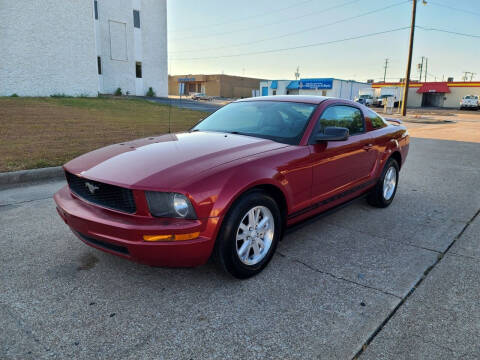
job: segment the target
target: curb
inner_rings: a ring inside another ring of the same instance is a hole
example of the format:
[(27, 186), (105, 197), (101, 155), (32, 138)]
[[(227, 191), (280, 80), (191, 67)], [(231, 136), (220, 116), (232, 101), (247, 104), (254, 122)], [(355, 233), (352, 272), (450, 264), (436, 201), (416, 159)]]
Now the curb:
[(37, 169), (0, 173), (0, 186), (5, 185), (9, 185), (50, 179), (63, 177), (64, 175), (63, 167), (59, 166), (57, 167), (53, 167)]

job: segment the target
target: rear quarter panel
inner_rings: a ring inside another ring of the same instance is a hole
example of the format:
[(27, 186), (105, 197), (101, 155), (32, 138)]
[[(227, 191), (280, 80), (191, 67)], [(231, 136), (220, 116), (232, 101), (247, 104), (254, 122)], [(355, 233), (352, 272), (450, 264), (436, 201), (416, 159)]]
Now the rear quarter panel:
[(384, 128), (371, 131), (372, 139), (376, 150), (378, 154), (378, 164), (376, 177), (380, 177), (382, 171), (386, 161), (396, 152), (400, 153), (401, 160), (400, 167), (404, 166), (409, 150), (409, 137), (407, 129), (402, 125), (393, 125), (391, 124)]

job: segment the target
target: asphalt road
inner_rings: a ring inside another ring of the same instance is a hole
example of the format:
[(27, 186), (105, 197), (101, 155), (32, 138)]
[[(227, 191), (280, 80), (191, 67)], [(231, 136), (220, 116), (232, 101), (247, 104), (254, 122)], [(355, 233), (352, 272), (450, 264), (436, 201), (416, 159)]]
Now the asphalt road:
[(0, 190), (0, 359), (74, 358), (79, 359), (107, 358), (112, 359), (351, 359), (358, 355), (362, 359), (476, 359), (480, 357), (480, 313), (477, 308), (480, 291), (480, 190), (480, 144), (437, 140), (413, 139), (409, 159), (401, 174), (400, 187), (394, 202), (388, 209), (374, 209), (360, 199), (342, 210), (290, 232), (281, 244), (272, 262), (261, 275), (246, 281), (239, 281), (222, 274), (211, 264), (193, 269), (162, 269), (135, 264), (88, 247), (75, 238), (57, 215), (51, 196), (64, 182), (55, 182)]
[(196, 101), (188, 99), (159, 98), (148, 98), (148, 100), (162, 104), (174, 106), (180, 108), (208, 112), (214, 112), (223, 106), (214, 102), (200, 101)]

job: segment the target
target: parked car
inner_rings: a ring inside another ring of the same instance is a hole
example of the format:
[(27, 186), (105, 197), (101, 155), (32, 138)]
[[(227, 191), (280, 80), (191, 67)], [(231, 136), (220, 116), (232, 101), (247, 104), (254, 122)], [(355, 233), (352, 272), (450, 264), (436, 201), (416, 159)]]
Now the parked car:
[(409, 136), (406, 128), (397, 120), (391, 124), (366, 107), (352, 101), (312, 96), (274, 96), (240, 100), (223, 107), (186, 132), (153, 137), (106, 147), (81, 156), (67, 163), (64, 168), (68, 184), (54, 195), (58, 213), (75, 234), (86, 244), (109, 253), (152, 266), (189, 267), (203, 264), (212, 256), (218, 265), (239, 279), (256, 275), (269, 263), (286, 228), (365, 194), (370, 204), (382, 208), (389, 206), (395, 197), (400, 172), (409, 151)]
[(214, 99), (210, 96), (208, 96), (204, 93), (196, 93), (191, 96), (192, 100), (202, 100), (211, 101)]
[(394, 107), (399, 107), (400, 105), (400, 101), (402, 101), (403, 97), (403, 92), (402, 88), (398, 87), (382, 87), (380, 91), (380, 95), (375, 104), (377, 106), (384, 106), (388, 98), (393, 97), (394, 99)]
[(373, 106), (374, 102), (375, 89), (369, 88), (365, 88), (367, 89), (363, 89), (359, 90), (359, 96), (356, 100), (356, 102), (360, 103), (367, 106)]
[(478, 110), (480, 107), (480, 101), (478, 96), (476, 95), (469, 95), (463, 97), (460, 102), (460, 108), (461, 110), (465, 109), (469, 109)]

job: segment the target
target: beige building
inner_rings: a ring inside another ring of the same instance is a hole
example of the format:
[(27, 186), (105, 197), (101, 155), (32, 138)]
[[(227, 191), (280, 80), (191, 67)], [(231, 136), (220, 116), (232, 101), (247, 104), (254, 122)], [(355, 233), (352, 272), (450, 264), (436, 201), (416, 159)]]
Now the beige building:
[[(480, 96), (480, 82), (414, 82), (410, 84), (407, 107), (434, 107), (457, 108), (459, 107), (460, 101), (464, 96), (471, 95), (476, 95)], [(404, 84), (402, 83), (374, 83), (371, 88), (380, 89), (383, 87), (397, 87), (403, 90)]]
[(246, 98), (258, 95), (260, 83), (261, 79), (226, 75), (181, 75), (169, 76), (169, 95), (178, 95), (187, 96), (196, 93), (204, 93), (208, 96), (227, 98)]

